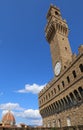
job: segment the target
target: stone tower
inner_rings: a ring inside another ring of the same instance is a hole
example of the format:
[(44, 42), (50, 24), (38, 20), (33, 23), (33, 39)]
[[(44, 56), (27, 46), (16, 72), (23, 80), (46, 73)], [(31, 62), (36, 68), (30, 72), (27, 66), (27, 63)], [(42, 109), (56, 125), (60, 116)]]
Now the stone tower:
[(43, 126), (46, 127), (53, 127), (78, 126), (82, 126), (82, 130), (83, 128), (83, 45), (80, 46), (78, 50), (79, 50), (79, 54), (77, 55), (72, 55), (71, 49), (70, 46), (68, 39), (68, 31), (69, 33), (68, 27), (66, 22), (62, 17), (59, 9), (54, 6), (51, 5), (48, 12), (47, 16), (47, 20), (48, 20), (45, 32), (47, 41), (49, 42), (51, 52), (52, 60), (53, 67), (55, 75), (46, 85), (40, 92), (39, 95), (39, 110), (43, 120)]
[(68, 39), (68, 34), (69, 30), (66, 22), (64, 19), (63, 20), (59, 9), (54, 6), (51, 5), (47, 15), (47, 19), (48, 21), (45, 32), (46, 38), (49, 43), (51, 52), (52, 60), (53, 67), (55, 75), (58, 76), (62, 70), (64, 70), (69, 64), (72, 60), (72, 54), (70, 46)]

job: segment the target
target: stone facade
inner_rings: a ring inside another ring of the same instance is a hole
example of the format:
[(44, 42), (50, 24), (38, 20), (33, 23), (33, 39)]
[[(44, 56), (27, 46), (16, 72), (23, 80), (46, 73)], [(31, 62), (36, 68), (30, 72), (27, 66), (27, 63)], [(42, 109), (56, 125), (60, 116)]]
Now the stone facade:
[[(72, 53), (68, 38), (68, 27), (66, 21), (62, 19), (61, 14), (59, 9), (54, 6), (51, 5), (49, 10), (47, 16), (48, 23), (47, 24), (45, 34), (46, 32), (46, 38), (49, 43), (51, 52), (53, 66), (53, 70), (54, 69), (58, 61), (59, 63), (60, 61), (61, 67), (60, 69), (60, 64), (54, 72), (55, 74), (54, 78), (44, 87), (39, 94), (39, 107), (40, 113), (43, 119), (43, 126), (46, 127), (63, 127), (68, 126), (83, 125), (83, 45), (80, 46), (78, 50), (79, 50), (79, 54), (77, 56), (74, 54), (72, 54)], [(56, 76), (56, 71), (58, 72)]]

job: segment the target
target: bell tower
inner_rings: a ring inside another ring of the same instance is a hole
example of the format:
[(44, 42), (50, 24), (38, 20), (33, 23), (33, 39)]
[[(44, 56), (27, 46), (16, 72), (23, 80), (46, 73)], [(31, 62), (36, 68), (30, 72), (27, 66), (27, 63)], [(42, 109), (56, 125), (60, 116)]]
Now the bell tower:
[(49, 42), (51, 54), (53, 67), (55, 75), (58, 76), (62, 70), (64, 70), (67, 66), (72, 60), (72, 53), (68, 39), (68, 33), (69, 31), (66, 21), (63, 19), (62, 18), (60, 11), (58, 8), (52, 5), (51, 5), (47, 14), (47, 25), (45, 31), (45, 35), (48, 42)]

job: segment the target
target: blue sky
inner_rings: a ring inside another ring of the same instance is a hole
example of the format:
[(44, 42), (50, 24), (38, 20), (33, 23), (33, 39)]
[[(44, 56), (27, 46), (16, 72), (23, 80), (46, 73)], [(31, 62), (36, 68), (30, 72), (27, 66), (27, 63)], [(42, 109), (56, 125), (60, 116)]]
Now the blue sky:
[(66, 19), (70, 30), (69, 37), (69, 39), (73, 54), (74, 52), (78, 53), (78, 48), (82, 43), (83, 45), (83, 1), (81, 0), (27, 0), (3, 0), (1, 1), (0, 2), (0, 120), (2, 119), (2, 115), (9, 109), (14, 113), (16, 120), (17, 124), (21, 122), (25, 123), (29, 125), (41, 125), (41, 118), (39, 114), (38, 107), (38, 93), (41, 89), (48, 82), (52, 79), (54, 75), (53, 71), (49, 45), (46, 40), (45, 37), (45, 32), (44, 32), (46, 24), (46, 15), (49, 8), (50, 4), (53, 4), (60, 8), (63, 18)]

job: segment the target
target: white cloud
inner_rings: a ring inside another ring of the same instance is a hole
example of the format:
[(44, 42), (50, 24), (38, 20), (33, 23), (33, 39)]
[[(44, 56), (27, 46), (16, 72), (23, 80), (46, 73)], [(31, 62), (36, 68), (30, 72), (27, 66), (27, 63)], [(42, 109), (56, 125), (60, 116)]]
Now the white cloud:
[(30, 123), (30, 125), (38, 125), (38, 126), (42, 125), (42, 120), (40, 115), (39, 110), (27, 109), (29, 110), (22, 111), (24, 112), (20, 112), (18, 113), (17, 111), (16, 116), (27, 120), (28, 123)]
[[(2, 116), (6, 114), (8, 111), (9, 110), (3, 110), (2, 112)], [(12, 111), (10, 112), (14, 114), (14, 112)]]
[(38, 94), (44, 87), (45, 85), (46, 87), (46, 84), (42, 85), (40, 85), (33, 83), (35, 84), (29, 85), (31, 84), (26, 84), (24, 89), (21, 89), (16, 92), (20, 93), (29, 93)]
[(19, 117), (30, 119), (37, 119), (41, 118), (40, 113), (39, 115), (39, 110), (27, 109), (29, 110), (25, 110), (22, 112), (17, 113), (16, 115)]
[[(30, 125), (40, 125), (38, 126), (42, 125), (42, 121), (41, 116), (39, 112), (39, 110), (29, 109), (25, 109), (21, 107), (20, 106), (18, 103), (5, 103), (7, 104), (2, 104), (0, 105), (0, 109), (4, 111), (2, 111), (2, 116), (8, 112), (8, 110), (12, 110), (11, 111), (14, 115), (16, 118), (17, 121), (17, 118), (20, 118), (21, 122), (22, 120), (26, 120), (29, 126)], [(18, 121), (17, 123), (19, 123)]]
[(18, 103), (5, 103), (7, 104), (2, 104), (0, 105), (0, 109), (5, 110), (22, 110), (24, 109), (20, 107)]

